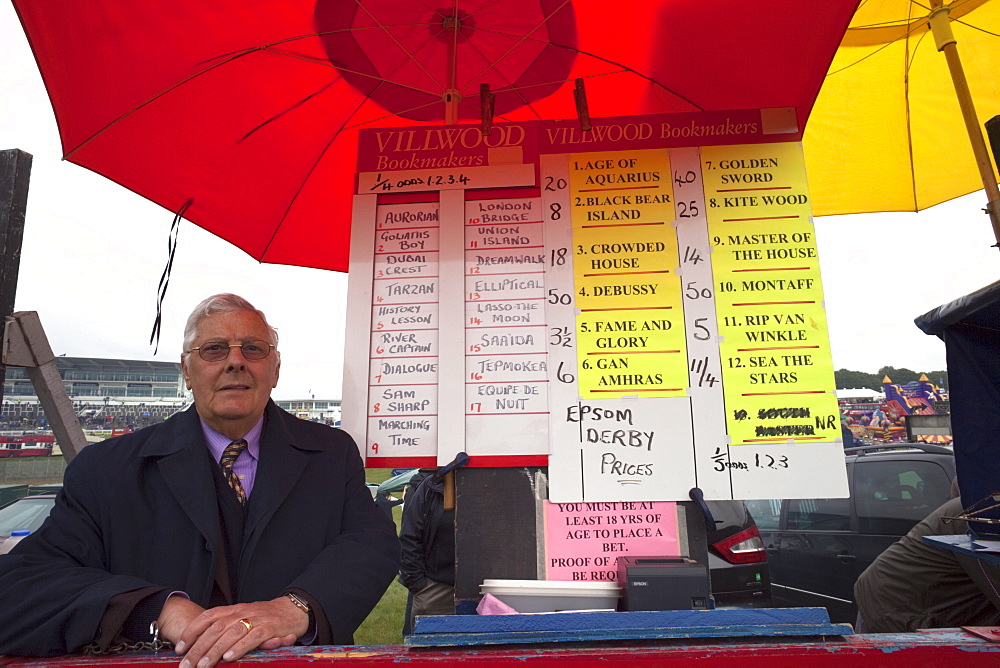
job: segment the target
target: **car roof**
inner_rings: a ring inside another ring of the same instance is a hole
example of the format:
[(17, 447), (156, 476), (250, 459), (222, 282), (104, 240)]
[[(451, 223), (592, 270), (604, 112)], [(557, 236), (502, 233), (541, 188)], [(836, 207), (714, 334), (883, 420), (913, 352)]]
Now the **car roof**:
[(922, 443), (894, 443), (846, 448), (844, 452), (846, 456), (862, 457), (877, 456), (921, 454), (954, 456), (953, 450), (946, 447)]

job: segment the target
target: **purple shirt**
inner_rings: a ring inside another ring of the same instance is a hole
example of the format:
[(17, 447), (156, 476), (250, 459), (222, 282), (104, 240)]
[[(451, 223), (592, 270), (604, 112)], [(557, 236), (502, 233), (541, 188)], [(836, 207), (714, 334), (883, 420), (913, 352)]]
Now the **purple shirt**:
[[(253, 489), (259, 458), (260, 441), (263, 425), (263, 415), (252, 429), (243, 437), (249, 444), (236, 460), (233, 466), (233, 470), (239, 478), (248, 499)], [(224, 451), (233, 440), (219, 433), (210, 427), (202, 419), (201, 424), (206, 441), (214, 460), (218, 463)]]
[[(244, 489), (245, 495), (249, 498), (254, 484), (259, 460), (260, 441), (264, 420), (263, 416), (243, 438), (247, 441), (248, 446), (239, 456), (233, 466), (233, 470), (238, 476)], [(201, 425), (206, 442), (214, 460), (218, 463), (224, 451), (233, 440), (217, 432), (201, 420)], [(296, 641), (301, 644), (310, 644), (315, 641), (318, 631), (314, 622), (310, 620), (310, 625), (305, 635)], [(189, 598), (184, 592), (172, 592), (183, 596)]]

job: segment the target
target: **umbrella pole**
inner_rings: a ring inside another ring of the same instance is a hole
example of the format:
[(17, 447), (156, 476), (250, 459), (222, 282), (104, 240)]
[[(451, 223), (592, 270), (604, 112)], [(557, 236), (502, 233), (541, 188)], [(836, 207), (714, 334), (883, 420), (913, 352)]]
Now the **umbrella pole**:
[(1000, 189), (979, 124), (972, 97), (957, 48), (957, 41), (953, 35), (949, 18), (950, 8), (942, 5), (942, 0), (931, 0), (932, 10), (928, 17), (938, 50), (944, 52), (956, 92), (976, 160), (988, 199), (987, 212), (990, 217), (996, 241), (996, 246), (1000, 247)]
[(444, 96), (445, 108), (445, 125), (456, 125), (458, 121), (458, 105), (462, 97), (456, 88), (457, 76), (457, 59), (458, 33), (461, 26), (461, 20), (456, 16), (451, 16), (446, 18), (443, 24), (444, 29), (451, 31), (446, 65), (447, 70), (448, 86)]

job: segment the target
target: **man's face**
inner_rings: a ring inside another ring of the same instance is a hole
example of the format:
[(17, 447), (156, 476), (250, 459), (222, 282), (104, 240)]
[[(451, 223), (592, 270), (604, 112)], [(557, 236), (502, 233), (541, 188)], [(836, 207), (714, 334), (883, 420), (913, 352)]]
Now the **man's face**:
[[(263, 360), (245, 360), (240, 348), (234, 346), (226, 359), (214, 362), (204, 361), (196, 351), (182, 356), (182, 367), (187, 386), (193, 393), (197, 411), (203, 420), (217, 431), (233, 438), (240, 438), (261, 418), (272, 389), (278, 381), (280, 358), (275, 349)], [(251, 340), (262, 340), (270, 343), (274, 342), (268, 329), (260, 318), (252, 312), (239, 311), (206, 316), (198, 322), (193, 348), (212, 343), (239, 345)]]

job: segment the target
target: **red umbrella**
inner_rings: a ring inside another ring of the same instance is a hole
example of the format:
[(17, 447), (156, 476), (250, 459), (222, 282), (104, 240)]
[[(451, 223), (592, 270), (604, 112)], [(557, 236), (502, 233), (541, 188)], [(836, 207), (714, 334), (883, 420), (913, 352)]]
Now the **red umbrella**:
[(481, 118), (480, 87), (488, 84), (497, 121), (574, 118), (574, 80), (584, 79), (592, 117), (743, 108), (794, 107), (803, 127), (834, 52), (859, 0), (783, 3), (754, 0), (599, 2), (595, 0), (443, 0), (439, 3), (392, 0), (260, 0), (174, 1), (169, 6), (141, 0), (14, 0), (55, 110), (65, 158), (105, 176), (227, 240), (261, 261), (346, 271), (358, 128), (444, 122), (446, 110), (457, 120)]

